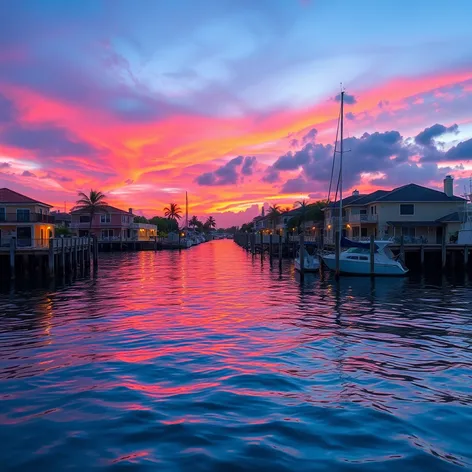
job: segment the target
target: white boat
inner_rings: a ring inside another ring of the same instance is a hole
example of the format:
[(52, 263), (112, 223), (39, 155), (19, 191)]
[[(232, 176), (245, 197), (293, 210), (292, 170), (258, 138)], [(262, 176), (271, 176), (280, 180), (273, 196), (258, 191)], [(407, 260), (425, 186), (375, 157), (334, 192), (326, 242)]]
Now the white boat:
[[(360, 247), (363, 243), (359, 243), (359, 247), (353, 247), (341, 252), (339, 259), (339, 269), (341, 274), (371, 275), (370, 254), (370, 243), (366, 243), (364, 247)], [(394, 256), (388, 245), (391, 243), (388, 241), (375, 241), (374, 266), (374, 275), (404, 276), (408, 270), (400, 260)], [(327, 254), (322, 257), (323, 262), (327, 265), (330, 270), (336, 270), (336, 259), (335, 254)]]
[[(304, 272), (316, 272), (318, 271), (320, 267), (320, 263), (318, 257), (309, 254), (305, 248), (304, 253)], [(300, 256), (298, 253), (294, 261), (295, 267), (296, 270), (301, 271)]]

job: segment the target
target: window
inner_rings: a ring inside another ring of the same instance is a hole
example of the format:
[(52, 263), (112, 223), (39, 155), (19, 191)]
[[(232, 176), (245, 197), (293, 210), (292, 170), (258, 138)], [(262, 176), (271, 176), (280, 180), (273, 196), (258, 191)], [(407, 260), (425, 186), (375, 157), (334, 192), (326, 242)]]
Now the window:
[(359, 256), (359, 259), (362, 260), (366, 261), (369, 260), (369, 257), (365, 256)]
[(365, 209), (360, 209), (360, 213), (361, 215), (365, 215), (367, 214), (367, 210)]
[(90, 216), (88, 215), (81, 215), (80, 218), (80, 223), (90, 223)]
[(361, 228), (361, 237), (367, 237), (367, 228)]
[(400, 204), (400, 215), (414, 215), (414, 204)]
[(129, 223), (129, 218), (128, 216), (124, 216), (123, 214), (122, 219), (122, 224), (126, 224)]
[(404, 236), (412, 237), (414, 238), (416, 234), (416, 228), (414, 227), (409, 227), (403, 226), (401, 229), (401, 234)]
[(28, 209), (17, 209), (17, 221), (22, 222), (29, 222), (30, 220), (30, 210)]
[(101, 214), (100, 217), (100, 222), (103, 223), (110, 223), (111, 221), (111, 215), (108, 213), (104, 214)]
[(0, 208), (0, 221), (6, 221), (6, 212), (5, 208)]
[(113, 230), (109, 229), (105, 230), (102, 230), (101, 235), (102, 233), (102, 239), (106, 239), (113, 238)]
[(359, 257), (357, 256), (347, 256), (347, 259), (354, 260), (359, 260)]

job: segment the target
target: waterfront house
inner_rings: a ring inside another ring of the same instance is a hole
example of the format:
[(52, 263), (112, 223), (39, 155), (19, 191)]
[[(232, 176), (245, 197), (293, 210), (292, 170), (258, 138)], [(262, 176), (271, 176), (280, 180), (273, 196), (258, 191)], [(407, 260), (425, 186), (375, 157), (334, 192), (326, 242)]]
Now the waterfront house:
[(0, 246), (9, 246), (12, 238), (16, 238), (16, 246), (37, 248), (44, 247), (49, 245), (49, 238), (54, 237), (54, 217), (49, 213), (52, 206), (16, 192), (7, 188), (0, 188)]
[(134, 241), (151, 241), (156, 239), (158, 230), (156, 225), (144, 223), (131, 223), (131, 239)]
[(127, 211), (108, 205), (99, 210), (93, 217), (92, 223), (90, 226), (90, 214), (85, 210), (75, 210), (71, 212), (71, 229), (75, 231), (80, 236), (88, 236), (91, 228), (91, 235), (95, 236), (100, 240), (105, 241), (110, 240), (131, 240), (132, 234), (132, 225), (134, 220), (134, 216), (131, 208)]
[[(376, 239), (398, 239), (403, 235), (406, 242), (441, 243), (444, 234), (448, 242), (459, 228), (459, 221), (447, 221), (457, 212), (462, 210), (464, 206), (464, 199), (453, 195), (453, 180), (451, 176), (447, 176), (444, 180), (444, 187), (443, 192), (411, 183), (391, 190), (378, 190), (368, 194), (361, 194), (356, 190), (349, 196), (343, 199), (342, 226), (343, 235), (349, 238), (358, 240), (367, 239), (373, 234)], [(339, 227), (339, 202), (332, 202), (325, 210), (325, 242), (334, 243), (335, 233)]]
[[(134, 223), (134, 217), (132, 207), (127, 211), (108, 205), (100, 209), (94, 216), (91, 228), (91, 234), (96, 236), (101, 241), (149, 241), (155, 239), (157, 235), (157, 226), (152, 224)], [(85, 210), (76, 210), (71, 212), (71, 229), (76, 232), (79, 236), (87, 236), (90, 229), (90, 214)]]

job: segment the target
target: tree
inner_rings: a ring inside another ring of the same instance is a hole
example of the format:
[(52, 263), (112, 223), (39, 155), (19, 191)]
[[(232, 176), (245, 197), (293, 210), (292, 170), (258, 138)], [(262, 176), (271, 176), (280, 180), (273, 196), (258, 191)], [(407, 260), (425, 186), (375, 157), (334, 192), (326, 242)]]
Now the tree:
[(216, 227), (216, 223), (215, 219), (211, 216), (209, 216), (206, 221), (204, 225), (204, 229), (205, 229), (208, 231), (215, 228)]
[(190, 219), (189, 224), (189, 225), (193, 227), (194, 231), (196, 226), (197, 227), (198, 226), (200, 222), (196, 216), (194, 216)]
[(134, 217), (134, 223), (142, 223), (147, 224), (149, 223), (148, 219), (143, 216), (138, 216)]
[(81, 211), (89, 214), (90, 218), (89, 235), (91, 234), (93, 219), (96, 214), (101, 211), (107, 211), (107, 207), (108, 205), (105, 201), (106, 196), (102, 192), (91, 189), (89, 195), (88, 195), (83, 192), (79, 192), (77, 196), (81, 197), (77, 200), (76, 205), (71, 211)]
[(328, 204), (327, 200), (320, 200), (308, 205), (306, 215), (306, 220), (309, 221), (313, 221), (315, 222), (324, 220), (324, 215), (323, 210)]
[(268, 217), (272, 224), (272, 229), (275, 231), (276, 222), (281, 212), (280, 209), (279, 205), (275, 204), (274, 205), (269, 207)]
[(170, 203), (169, 207), (165, 207), (164, 210), (164, 214), (167, 219), (176, 221), (181, 219), (182, 215), (181, 216), (182, 211), (178, 204), (174, 203)]
[(300, 210), (299, 213), (298, 217), (299, 221), (298, 228), (300, 225), (300, 223), (303, 227), (303, 233), (305, 230), (305, 224), (308, 205), (308, 203), (306, 200), (303, 200), (295, 202), (295, 206)]
[(252, 232), (254, 228), (254, 223), (252, 222), (248, 223), (244, 223), (240, 228), (241, 232)]

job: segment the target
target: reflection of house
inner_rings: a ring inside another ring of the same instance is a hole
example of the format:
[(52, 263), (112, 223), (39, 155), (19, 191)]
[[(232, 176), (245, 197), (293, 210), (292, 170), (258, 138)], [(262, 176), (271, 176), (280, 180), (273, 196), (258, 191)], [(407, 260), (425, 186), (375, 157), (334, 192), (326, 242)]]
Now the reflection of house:
[(19, 247), (43, 247), (49, 245), (49, 238), (54, 236), (54, 217), (50, 215), (50, 209), (52, 206), (38, 201), (3, 187), (0, 191), (0, 245), (4, 246), (9, 245), (12, 237), (16, 237), (16, 245)]
[[(445, 217), (461, 210), (464, 204), (464, 199), (453, 195), (453, 177), (447, 176), (444, 180), (444, 191), (442, 192), (414, 184), (409, 184), (389, 191), (379, 190), (363, 196), (356, 191), (350, 196), (343, 200), (343, 209), (342, 220), (343, 234), (349, 238), (358, 239), (369, 238), (372, 234), (378, 239), (399, 238), (402, 234), (408, 242), (418, 242), (441, 243), (444, 230), (448, 239), (459, 227), (459, 222), (449, 221)], [(331, 244), (334, 240), (335, 233), (339, 227), (339, 201), (328, 206), (325, 210), (325, 240)]]
[[(108, 205), (94, 215), (91, 228), (91, 234), (97, 236), (100, 241), (147, 241), (155, 239), (157, 232), (157, 226), (155, 225), (140, 223), (134, 223), (134, 217), (131, 207), (128, 212)], [(78, 236), (84, 236), (88, 235), (90, 227), (90, 216), (88, 212), (84, 210), (76, 210), (71, 213), (71, 229), (77, 232)]]

